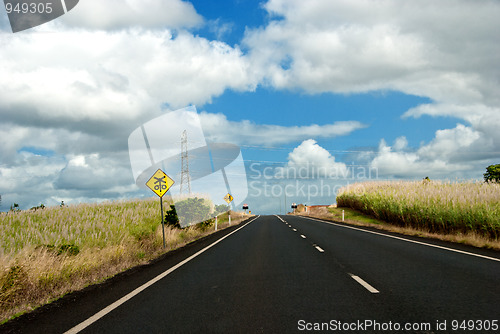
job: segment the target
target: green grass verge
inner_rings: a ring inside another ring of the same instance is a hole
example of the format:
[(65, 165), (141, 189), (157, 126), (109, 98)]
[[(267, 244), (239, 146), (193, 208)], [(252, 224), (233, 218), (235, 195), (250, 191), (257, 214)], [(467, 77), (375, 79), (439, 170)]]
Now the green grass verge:
[[(42, 210), (14, 212), (7, 214), (0, 214), (0, 323), (54, 300), (68, 293), (102, 281), (132, 267), (143, 264), (173, 249), (181, 247), (214, 231), (213, 220), (181, 229), (166, 226), (165, 235), (167, 248), (163, 250), (163, 240), (161, 227), (160, 206), (157, 198), (142, 200), (121, 201), (97, 204), (82, 204), (74, 206), (46, 208)], [(227, 227), (227, 213), (219, 217), (218, 230)], [(234, 225), (247, 217), (237, 213), (232, 213), (232, 221)]]

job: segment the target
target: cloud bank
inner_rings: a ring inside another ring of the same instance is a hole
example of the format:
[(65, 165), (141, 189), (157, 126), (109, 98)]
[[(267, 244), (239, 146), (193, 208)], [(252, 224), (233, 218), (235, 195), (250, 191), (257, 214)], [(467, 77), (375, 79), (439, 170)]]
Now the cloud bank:
[[(409, 147), (403, 133), (397, 141), (389, 146), (381, 133), (377, 150), (359, 156), (367, 165), (375, 167), (386, 177), (416, 178), (425, 173), (432, 177), (478, 177), (477, 171), (500, 158), (500, 92), (498, 57), (500, 50), (500, 5), (498, 1), (471, 2), (467, 0), (419, 1), (270, 0), (262, 4), (270, 19), (262, 27), (248, 27), (240, 45), (230, 46), (220, 41), (200, 37), (195, 31), (208, 23), (191, 2), (178, 0), (116, 1), (85, 0), (63, 18), (23, 33), (11, 34), (5, 17), (0, 17), (0, 134), (3, 139), (0, 149), (0, 193), (7, 194), (10, 202), (23, 200), (34, 206), (44, 197), (55, 203), (61, 198), (86, 199), (137, 195), (130, 187), (126, 139), (132, 130), (168, 109), (175, 109), (190, 104), (205, 105), (228, 90), (253, 92), (259, 86), (272, 90), (289, 90), (312, 95), (325, 93), (348, 94), (381, 91), (396, 91), (429, 98), (432, 102), (406, 111), (402, 118), (453, 117), (459, 121), (455, 128), (437, 130), (432, 140), (417, 147)], [(322, 164), (341, 165), (308, 138), (331, 138), (350, 135), (369, 125), (353, 116), (351, 121), (286, 126), (271, 124), (262, 125), (252, 120), (228, 121), (225, 115), (204, 113), (202, 117), (213, 140), (259, 145), (303, 142), (289, 155), (289, 168), (304, 159)], [(30, 153), (27, 147), (47, 150), (51, 155)], [(223, 127), (229, 130), (222, 134), (215, 131)], [(80, 182), (75, 176), (80, 174), (86, 176)], [(26, 192), (30, 185), (37, 191)]]

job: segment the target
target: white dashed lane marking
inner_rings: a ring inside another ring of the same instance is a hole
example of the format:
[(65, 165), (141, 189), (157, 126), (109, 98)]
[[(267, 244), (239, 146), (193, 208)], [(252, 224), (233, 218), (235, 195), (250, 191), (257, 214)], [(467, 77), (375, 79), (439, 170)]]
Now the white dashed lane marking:
[(314, 247), (320, 252), (323, 253), (324, 251), (321, 247), (317, 246)]
[[(292, 227), (289, 223), (285, 221), (280, 217), (277, 215), (275, 215), (278, 219), (284, 223), (295, 232), (297, 232), (297, 229)], [(321, 253), (324, 253), (324, 250), (320, 247), (315, 244), (313, 244), (313, 247), (318, 251)], [(301, 233), (301, 238), (306, 239), (306, 236), (302, 234)]]
[(281, 221), (284, 223), (286, 223), (286, 221), (282, 219), (282, 218), (277, 215), (274, 216), (276, 217)]
[(366, 289), (370, 292), (373, 293), (379, 293), (379, 291), (362, 279), (358, 276), (351, 274), (349, 274), (352, 278)]

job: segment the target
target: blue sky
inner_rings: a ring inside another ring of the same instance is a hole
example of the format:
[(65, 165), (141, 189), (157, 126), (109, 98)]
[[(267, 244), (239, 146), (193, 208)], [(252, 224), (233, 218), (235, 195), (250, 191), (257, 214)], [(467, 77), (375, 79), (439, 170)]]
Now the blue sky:
[(261, 6), (259, 1), (245, 0), (230, 1), (224, 0), (222, 1), (193, 1), (192, 3), (199, 14), (203, 16), (206, 20), (215, 22), (218, 29), (212, 25), (206, 25), (196, 31), (201, 36), (211, 39), (215, 39), (220, 40), (232, 46), (241, 44), (245, 31), (246, 27), (253, 28), (263, 26), (269, 19), (267, 13)]
[[(295, 201), (329, 205), (335, 201), (335, 193), (313, 194), (315, 186), (327, 184), (331, 188), (366, 179), (351, 176), (353, 167), (377, 171), (377, 179), (406, 179), (479, 180), (487, 166), (500, 161), (500, 112), (498, 55), (500, 51), (499, 21), (500, 3), (493, 1), (472, 2), (464, 0), (430, 1), (341, 1), (323, 0), (211, 1), (151, 0), (146, 7), (140, 0), (120, 1), (81, 0), (75, 8), (60, 18), (29, 30), (13, 34), (5, 11), (0, 8), (0, 134), (3, 144), (0, 148), (0, 192), (4, 211), (17, 202), (23, 208), (44, 204), (92, 202), (150, 196), (135, 184), (129, 155), (128, 138), (132, 132), (146, 122), (186, 106), (196, 105), (208, 141), (232, 143), (240, 146), (248, 175), (249, 197), (244, 199), (257, 213), (277, 212), (279, 196), (255, 194), (269, 184), (287, 185)], [(255, 171), (271, 167), (274, 172), (305, 170), (308, 179), (256, 179)], [(301, 185), (313, 186), (307, 195), (299, 189)], [(344, 177), (330, 177), (333, 172), (340, 172)]]
[[(418, 147), (421, 141), (430, 141), (434, 137), (435, 131), (444, 127), (453, 127), (457, 121), (454, 117), (438, 118), (424, 117), (417, 120), (402, 119), (401, 115), (410, 108), (429, 102), (429, 98), (408, 95), (396, 92), (380, 92), (350, 95), (344, 95), (328, 93), (313, 95), (284, 91), (277, 91), (260, 88), (253, 92), (226, 92), (222, 96), (215, 98), (212, 103), (200, 106), (203, 110), (214, 113), (221, 112), (225, 114), (229, 120), (236, 121), (243, 119), (250, 119), (257, 124), (279, 124), (285, 126), (320, 124), (325, 124), (334, 121), (347, 121), (354, 120), (364, 123), (366, 127), (349, 136), (343, 136), (332, 139), (318, 139), (318, 143), (330, 151), (375, 150), (381, 137), (390, 142), (403, 135), (407, 137), (410, 145)], [(265, 152), (254, 152), (250, 149), (246, 156), (250, 159), (268, 158)], [(288, 152), (282, 151), (280, 157), (285, 162)], [(388, 133), (387, 129), (395, 129)]]

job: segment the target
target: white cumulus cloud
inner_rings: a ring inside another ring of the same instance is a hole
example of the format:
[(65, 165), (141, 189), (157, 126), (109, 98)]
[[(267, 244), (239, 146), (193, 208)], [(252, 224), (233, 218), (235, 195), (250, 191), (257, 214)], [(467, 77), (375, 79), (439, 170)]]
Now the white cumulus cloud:
[(61, 18), (61, 22), (66, 25), (73, 27), (77, 27), (91, 29), (108, 29), (110, 30), (128, 28), (136, 26), (148, 28), (187, 28), (199, 25), (203, 22), (203, 18), (198, 14), (191, 3), (185, 1), (175, 0), (164, 0), (160, 1), (154, 0), (85, 0), (79, 2), (77, 10), (74, 9)]
[[(381, 140), (375, 156), (370, 163), (371, 168), (376, 169), (379, 176), (393, 178), (420, 178), (425, 177), (450, 179), (459, 178), (481, 177), (481, 171), (490, 163), (488, 159), (491, 155), (480, 133), (462, 124), (458, 124), (454, 129), (437, 130), (434, 140), (414, 150), (408, 147), (407, 139), (403, 137), (397, 138), (392, 146), (388, 145), (385, 140)], [(476, 159), (469, 159), (472, 155)]]
[(355, 131), (367, 127), (359, 121), (338, 121), (331, 124), (319, 125), (315, 124), (311, 125), (295, 126), (285, 126), (266, 124), (257, 124), (249, 120), (244, 120), (236, 122), (227, 120), (226, 116), (222, 114), (213, 114), (204, 112), (200, 114), (200, 118), (207, 136), (211, 141), (222, 142), (229, 142), (241, 144), (257, 144), (261, 145), (280, 144), (303, 140), (308, 137), (325, 138), (329, 138), (348, 135)]
[(319, 145), (312, 139), (305, 140), (298, 146), (288, 155), (288, 161), (285, 167), (277, 167), (275, 175), (278, 178), (290, 178), (294, 179), (299, 178), (319, 178), (323, 177), (330, 178), (344, 178), (348, 177), (349, 173), (347, 166), (343, 163), (335, 161), (335, 157), (331, 155), (328, 151)]
[(184, 106), (191, 103), (202, 104), (230, 88), (238, 90), (252, 89), (253, 84), (246, 71), (247, 64), (241, 56), (241, 51), (220, 42), (203, 39), (185, 33), (173, 38), (168, 31), (158, 32), (122, 31), (113, 33), (101, 32), (85, 32), (73, 30), (56, 34), (37, 33), (17, 35), (0, 33), (0, 41), (3, 47), (0, 53), (0, 107), (4, 121), (26, 125), (33, 124), (40, 126), (70, 126), (76, 122), (79, 129), (94, 127), (93, 121), (113, 127), (119, 122), (133, 121), (158, 109), (165, 103), (173, 107)]
[(396, 90), (415, 95), (426, 96), (438, 101), (474, 102), (487, 100), (491, 103), (499, 99), (494, 88), (499, 86), (497, 78), (500, 73), (496, 55), (500, 53), (500, 36), (491, 32), (500, 29), (500, 5), (493, 1), (486, 1), (479, 4), (464, 0), (433, 1), (429, 0), (416, 1), (386, 0), (376, 1), (284, 0), (270, 0), (263, 6), (271, 15), (271, 22), (265, 27), (249, 30), (244, 41), (250, 49), (250, 57), (254, 65), (262, 69), (262, 74), (271, 85), (281, 88), (299, 88), (312, 93), (327, 92), (363, 92), (377, 90)]

